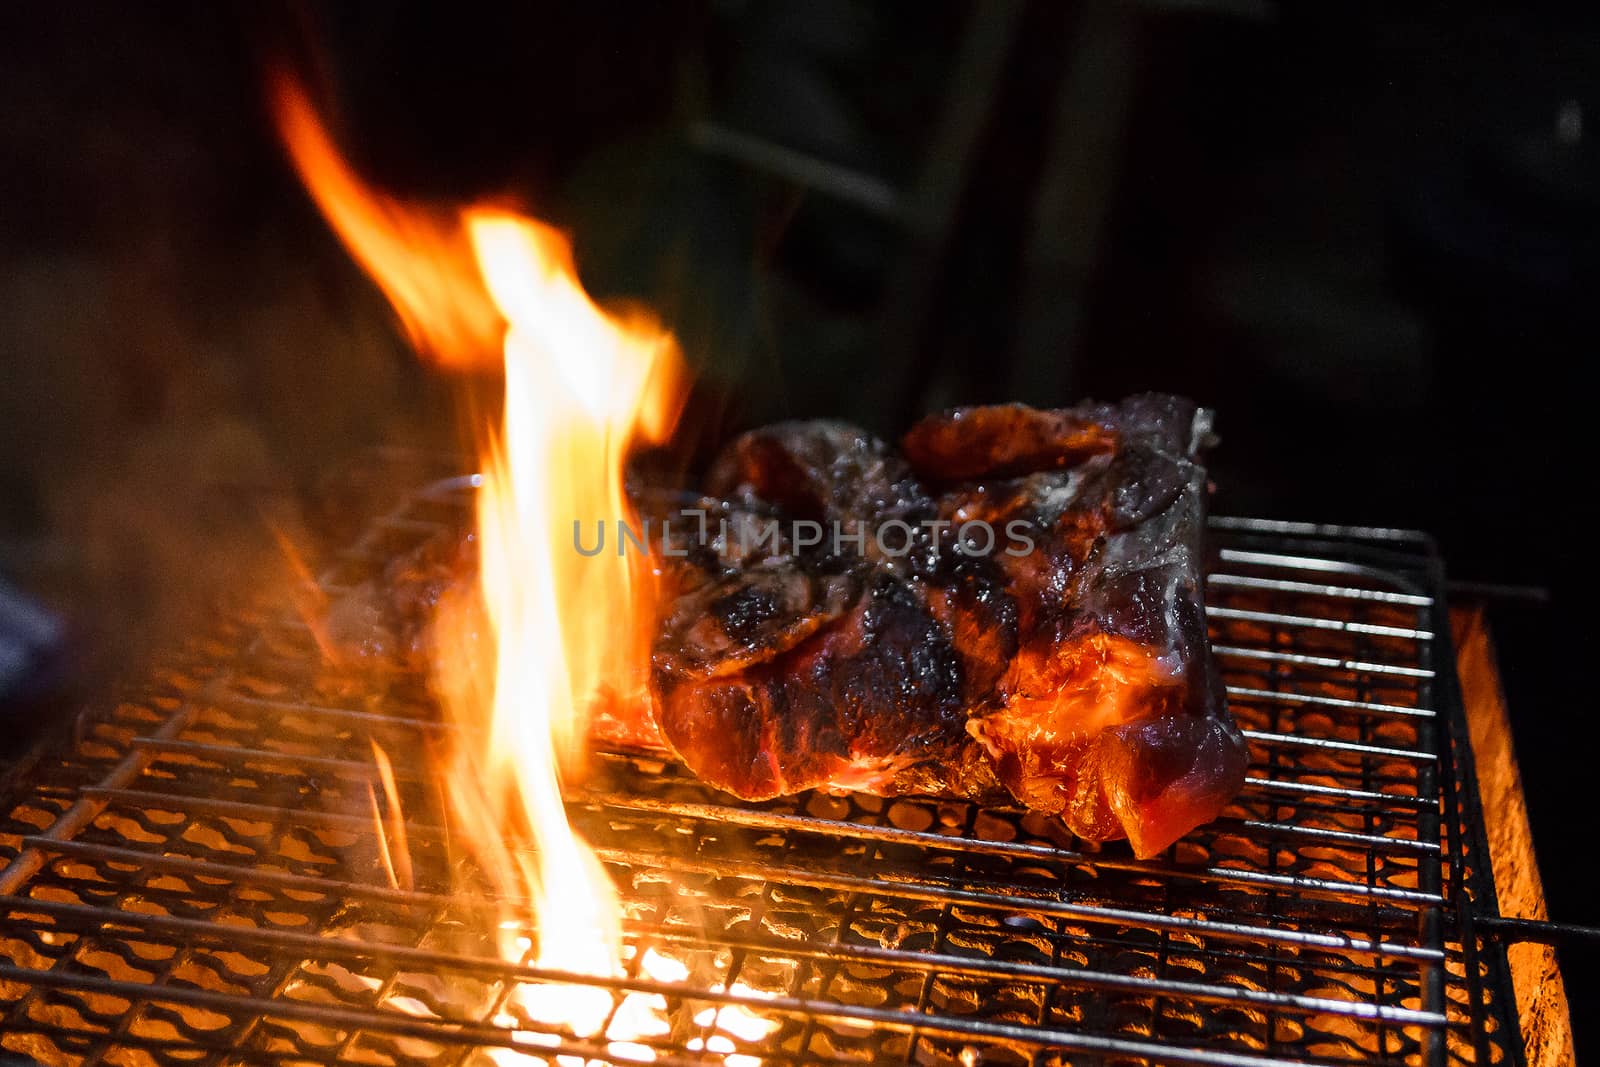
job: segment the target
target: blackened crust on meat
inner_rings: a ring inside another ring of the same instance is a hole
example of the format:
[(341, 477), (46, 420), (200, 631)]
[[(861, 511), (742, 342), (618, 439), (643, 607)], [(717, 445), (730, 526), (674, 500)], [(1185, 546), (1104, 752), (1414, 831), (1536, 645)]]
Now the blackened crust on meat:
[(859, 572), (823, 573), (808, 567), (798, 558), (774, 558), (712, 578), (677, 599), (655, 645), (666, 652), (656, 657), (657, 670), (692, 678), (724, 676), (775, 659), (845, 615), (860, 595), (861, 579)]
[(941, 566), (929, 584), (929, 597), (937, 617), (945, 623), (946, 633), (961, 669), (963, 694), (970, 709), (984, 703), (1018, 651), (1019, 636), (1019, 609), (1015, 598), (1008, 592), (1006, 575), (992, 558), (947, 552), (940, 555)]
[(717, 459), (707, 477), (707, 492), (729, 500), (749, 493), (797, 518), (869, 518), (904, 513), (907, 509), (931, 511), (931, 501), (916, 480), (906, 462), (880, 440), (849, 424), (825, 421), (780, 423), (739, 436)]
[(889, 791), (900, 773), (956, 751), (963, 741), (966, 717), (958, 663), (918, 586), (887, 574), (877, 574), (846, 616), (830, 623), (771, 660), (737, 672), (696, 678), (659, 666), (655, 674), (659, 721), (664, 740), (698, 776), (745, 799), (758, 800), (815, 787)]

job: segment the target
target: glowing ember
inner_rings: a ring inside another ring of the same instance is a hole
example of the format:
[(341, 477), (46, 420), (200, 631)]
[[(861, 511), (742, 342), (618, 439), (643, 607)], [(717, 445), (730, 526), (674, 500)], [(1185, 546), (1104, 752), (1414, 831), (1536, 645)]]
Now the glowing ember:
[[(747, 1043), (759, 1042), (778, 1029), (778, 1023), (762, 1017), (741, 1004), (730, 1004), (715, 1008), (707, 1008), (696, 1014), (693, 1019), (697, 1025), (721, 1031), (703, 1039), (695, 1038), (688, 1044), (691, 1050), (703, 1049), (714, 1052), (728, 1053), (724, 1062), (730, 1067), (759, 1067), (761, 1059), (734, 1052), (736, 1047), (726, 1035), (730, 1034)], [(761, 998), (769, 995), (737, 981), (728, 990), (733, 994), (748, 998)]]
[[(677, 352), (670, 336), (645, 318), (617, 316), (596, 306), (581, 288), (565, 238), (543, 224), (498, 209), (472, 208), (452, 214), (416, 210), (368, 189), (339, 156), (298, 86), (280, 79), (273, 98), (279, 126), (299, 172), (334, 227), (391, 298), (418, 347), (447, 365), (476, 367), (498, 358), (504, 373), (504, 419), (481, 427), (483, 476), (477, 511), (482, 563), (477, 603), (452, 602), (436, 622), (437, 686), (448, 712), (476, 742), (462, 746), (445, 771), (447, 794), (468, 843), (505, 898), (534, 900), (539, 936), (535, 960), (542, 967), (598, 976), (621, 975), (620, 910), (613, 885), (591, 850), (571, 830), (562, 800), (560, 774), (578, 767), (590, 708), (600, 697), (646, 699), (647, 627), (651, 614), (638, 556), (582, 555), (570, 549), (572, 525), (632, 516), (621, 483), (627, 451), (639, 440), (661, 440), (671, 431), (680, 400)], [(605, 1030), (619, 1056), (645, 1061), (654, 1053), (635, 1039), (667, 1033), (662, 998), (634, 995), (618, 1000), (604, 989), (550, 984), (526, 987), (516, 1006), (527, 1018), (589, 1038)], [(507, 917), (500, 930), (500, 952), (522, 963), (533, 946), (520, 933), (528, 917)], [(386, 853), (391, 879), (403, 884), (410, 873)], [(549, 1036), (519, 1031), (532, 1044), (545, 1044)], [(380, 753), (386, 790), (394, 781)]]

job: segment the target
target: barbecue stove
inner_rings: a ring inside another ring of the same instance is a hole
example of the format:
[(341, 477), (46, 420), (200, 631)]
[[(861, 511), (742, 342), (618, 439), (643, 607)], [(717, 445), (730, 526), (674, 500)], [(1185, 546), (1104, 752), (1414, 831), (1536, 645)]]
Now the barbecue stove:
[[(1191, 833), (1157, 861), (1134, 861), (1124, 846), (1077, 843), (1043, 816), (949, 800), (808, 794), (755, 805), (732, 802), (653, 753), (599, 752), (595, 774), (567, 797), (572, 818), (608, 867), (623, 898), (628, 974), (602, 980), (503, 961), (490, 943), (498, 902), (470, 892), (423, 758), (446, 731), (419, 676), (352, 679), (323, 664), (312, 631), (287, 601), (252, 607), (177, 654), (146, 685), (18, 766), (0, 796), (0, 1052), (49, 1064), (498, 1064), (552, 1062), (1004, 1064), (1514, 1064), (1561, 1053), (1525, 1040), (1505, 944), (1543, 929), (1501, 918), (1437, 554), (1422, 534), (1215, 518), (1208, 594), (1212, 639), (1252, 755), (1247, 787), (1219, 821)], [(335, 599), (470, 507), (471, 479), (445, 478), (412, 489), (378, 515), (317, 583)], [(647, 1035), (578, 1037), (520, 1014), (518, 989), (567, 981), (607, 989), (619, 1014), (644, 999), (666, 1023)], [(400, 819), (415, 868), (409, 885), (395, 878), (382, 831)], [(379, 789), (374, 741), (392, 758), (392, 787)]]

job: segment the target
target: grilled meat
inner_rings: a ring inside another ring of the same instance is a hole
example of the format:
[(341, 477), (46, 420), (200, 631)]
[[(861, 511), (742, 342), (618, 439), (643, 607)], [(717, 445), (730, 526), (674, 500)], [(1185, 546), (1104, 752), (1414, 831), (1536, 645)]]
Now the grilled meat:
[(843, 617), (861, 596), (861, 575), (853, 570), (827, 574), (808, 567), (803, 559), (768, 558), (734, 571), (712, 577), (679, 596), (663, 621), (660, 645), (672, 648), (672, 665), (677, 674), (712, 678), (730, 675), (770, 662)]
[[(1030, 554), (996, 556), (1019, 617), (1018, 649), (986, 702), (974, 705), (968, 731), (992, 760), (1007, 790), (1028, 807), (1061, 816), (1074, 832), (1093, 841), (1127, 836), (1139, 856), (1154, 854), (1194, 825), (1210, 820), (1243, 784), (1245, 745), (1227, 712), (1222, 685), (1208, 648), (1200, 587), (1204, 473), (1194, 459), (1209, 430), (1207, 415), (1179, 398), (1144, 395), (1117, 405), (1086, 406), (1046, 418), (1015, 406), (933, 417), (912, 430), (907, 447), (925, 478), (947, 480), (976, 471), (971, 480), (952, 481), (941, 497), (941, 512), (957, 519), (1024, 520), (1036, 545)], [(1005, 439), (995, 426), (1014, 419), (1029, 454), (1052, 464), (1052, 469), (997, 479), (977, 465), (983, 457), (1000, 473), (1015, 474), (1020, 449), (999, 447), (968, 456), (933, 447), (965, 424), (986, 426), (986, 439)], [(1049, 447), (1041, 425), (1060, 428), (1060, 448)], [(1112, 441), (1083, 450), (1086, 439)]]
[(663, 738), (699, 777), (747, 799), (763, 799), (816, 787), (878, 791), (891, 790), (900, 771), (941, 759), (963, 743), (966, 719), (958, 660), (920, 588), (886, 573), (873, 573), (843, 616), (827, 621), (788, 648), (754, 665), (685, 670), (677, 660), (677, 634), (670, 629), (659, 644), (657, 683), (657, 716)]
[[(1196, 457), (1209, 435), (1208, 413), (1179, 398), (1151, 395), (1111, 404), (1044, 412), (1017, 405), (962, 409), (924, 419), (905, 436), (900, 454), (856, 428), (833, 422), (785, 423), (741, 436), (713, 463), (703, 497), (635, 491), (641, 515), (672, 550), (652, 553), (661, 609), (650, 674), (655, 707), (611, 706), (598, 709), (593, 728), (605, 743), (667, 747), (703, 780), (745, 799), (761, 800), (810, 788), (945, 795), (1022, 805), (1055, 816), (1089, 841), (1128, 838), (1137, 856), (1149, 857), (1217, 814), (1243, 784), (1246, 745), (1231, 720), (1206, 638), (1200, 579), (1205, 481)], [(414, 659), (426, 650), (426, 620), (435, 604), (474, 562), (470, 536), (444, 540), (389, 568), (381, 653)], [(357, 598), (351, 619), (372, 622), (371, 596)]]
[(476, 535), (468, 529), (449, 529), (390, 561), (378, 576), (348, 592), (333, 603), (323, 622), (325, 647), (345, 664), (420, 671), (427, 670), (433, 650), (430, 634), (441, 601), (467, 585), (478, 568), (478, 545)]
[[(712, 465), (705, 490), (713, 497), (734, 502), (747, 509), (774, 510), (788, 518), (831, 524), (837, 522), (851, 533), (856, 525), (874, 527), (897, 519), (915, 527), (933, 516), (936, 505), (904, 459), (894, 454), (885, 443), (848, 424), (826, 421), (780, 423), (736, 437)], [(874, 539), (867, 538), (860, 553), (883, 560)]]
[[(1007, 794), (1030, 808), (1060, 816), (1073, 831), (1092, 841), (1128, 837), (1137, 855), (1154, 855), (1192, 827), (1213, 818), (1242, 785), (1246, 749), (1226, 710), (1221, 684), (1207, 646), (1199, 583), (1204, 474), (1195, 457), (1207, 433), (1206, 415), (1177, 397), (1148, 397), (1046, 413), (1016, 405), (961, 410), (923, 420), (904, 439), (905, 462), (859, 431), (833, 423), (785, 424), (737, 439), (714, 467), (708, 489), (737, 505), (815, 521), (904, 522), (917, 530), (888, 551), (870, 534), (859, 550), (827, 545), (750, 563), (703, 559), (718, 570), (707, 586), (682, 598), (656, 643), (654, 680), (662, 738), (701, 778), (749, 800), (810, 788), (937, 792), (988, 800)], [(957, 536), (972, 523), (986, 538)]]
[(917, 472), (933, 481), (957, 481), (1024, 473), (1068, 467), (1090, 456), (1115, 450), (1117, 440), (1106, 419), (1115, 410), (1107, 406), (1062, 410), (1044, 410), (1013, 404), (956, 409), (922, 420), (905, 435), (900, 445)]

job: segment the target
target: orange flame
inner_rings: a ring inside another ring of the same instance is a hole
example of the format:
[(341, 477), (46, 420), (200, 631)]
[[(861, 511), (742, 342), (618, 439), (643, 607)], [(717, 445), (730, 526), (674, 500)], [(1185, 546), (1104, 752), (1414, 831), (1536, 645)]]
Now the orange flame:
[[(504, 367), (504, 422), (486, 430), (477, 517), (483, 563), (477, 598), (451, 598), (435, 623), (438, 690), (468, 739), (446, 770), (446, 792), (470, 846), (506, 898), (531, 898), (537, 910), (540, 966), (595, 975), (621, 974), (620, 908), (613, 885), (593, 852), (569, 827), (560, 786), (562, 769), (577, 766), (592, 704), (604, 694), (643, 694), (647, 663), (641, 642), (652, 616), (639, 556), (582, 555), (573, 548), (573, 523), (632, 518), (621, 480), (628, 451), (638, 440), (661, 440), (672, 430), (681, 396), (678, 354), (670, 334), (642, 316), (622, 317), (599, 308), (580, 287), (566, 238), (548, 226), (502, 210), (476, 207), (449, 214), (423, 212), (370, 190), (338, 154), (298, 84), (283, 78), (274, 83), (275, 116), (294, 163), (331, 224), (390, 297), (416, 344), (445, 366), (478, 367), (496, 359)], [(615, 1006), (610, 993), (592, 988), (548, 986), (536, 988), (520, 1005), (529, 1015), (586, 1037), (598, 1033)], [(526, 916), (506, 915), (501, 924), (501, 952), (520, 963), (527, 953)], [(517, 846), (515, 834), (526, 827), (533, 855)]]
[[(383, 787), (389, 814), (386, 831), (378, 834), (380, 857), (392, 888), (410, 890), (415, 887), (407, 835), (397, 782), (387, 752), (373, 739), (371, 745), (380, 781)], [(369, 781), (368, 793), (375, 822), (381, 829), (386, 825), (379, 808), (375, 791)]]
[(300, 83), (281, 73), (270, 79), (271, 104), (279, 133), (290, 150), (292, 161), (322, 212), (359, 263), (385, 292), (418, 351), (446, 366), (492, 368), (499, 360), (504, 323), (482, 283), (457, 212), (430, 211), (389, 198), (366, 185), (339, 153)]

